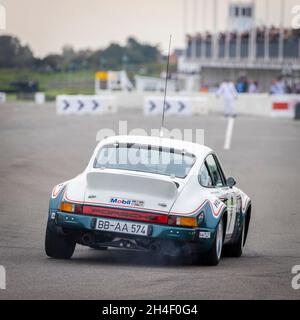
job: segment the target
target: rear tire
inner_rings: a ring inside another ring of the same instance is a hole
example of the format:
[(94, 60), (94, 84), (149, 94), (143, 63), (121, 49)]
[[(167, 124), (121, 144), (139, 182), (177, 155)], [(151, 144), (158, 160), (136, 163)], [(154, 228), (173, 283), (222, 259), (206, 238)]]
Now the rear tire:
[(240, 232), (240, 234), (236, 242), (232, 244), (226, 245), (224, 248), (224, 255), (226, 255), (228, 257), (241, 257), (241, 256), (243, 252), (244, 243), (245, 231), (245, 223), (244, 221), (242, 229)]
[(201, 259), (205, 265), (214, 266), (218, 265), (220, 261), (222, 253), (222, 251), (224, 236), (223, 227), (224, 229), (224, 223), (223, 219), (221, 219), (217, 227), (215, 239), (212, 247), (208, 252), (203, 255), (202, 255)]
[(69, 259), (71, 258), (73, 254), (75, 249), (76, 243), (75, 241), (71, 239), (70, 235), (63, 234), (63, 232), (60, 232), (59, 227), (57, 227), (54, 223), (48, 222), (47, 225), (45, 241), (45, 251), (47, 255), (48, 256), (53, 258), (62, 259)]

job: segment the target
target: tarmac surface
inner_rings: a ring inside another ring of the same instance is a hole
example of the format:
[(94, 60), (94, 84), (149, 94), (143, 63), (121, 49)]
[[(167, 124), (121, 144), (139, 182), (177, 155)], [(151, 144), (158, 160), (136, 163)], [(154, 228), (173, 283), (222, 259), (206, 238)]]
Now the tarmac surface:
[(252, 198), (253, 210), (248, 240), (243, 256), (239, 258), (223, 258), (217, 267), (199, 266), (186, 261), (165, 262), (155, 255), (138, 252), (116, 250), (98, 251), (78, 246), (72, 259), (68, 261), (49, 259), (44, 252), (44, 240), (49, 197), (53, 186), (80, 173), (86, 166), (96, 144), (96, 134), (100, 128), (113, 128), (118, 134), (118, 120), (128, 120), (128, 128), (159, 128), (160, 117), (145, 118), (140, 110), (124, 110), (115, 115), (91, 116), (56, 116), (54, 104), (39, 106), (26, 103), (10, 103), (0, 106), (0, 264), (6, 268), (6, 290), (0, 290), (0, 299), (300, 299), (300, 290), (294, 290), (291, 285), (293, 275), (290, 271), (294, 265), (300, 265), (300, 194), (299, 189), (300, 167), (300, 122), (284, 119), (259, 118), (242, 116), (237, 118), (234, 127), (230, 150), (223, 150), (227, 120), (218, 114), (184, 118), (166, 117), (166, 127), (185, 129), (205, 129), (205, 143), (216, 151), (227, 176), (233, 176), (237, 181), (237, 185)]

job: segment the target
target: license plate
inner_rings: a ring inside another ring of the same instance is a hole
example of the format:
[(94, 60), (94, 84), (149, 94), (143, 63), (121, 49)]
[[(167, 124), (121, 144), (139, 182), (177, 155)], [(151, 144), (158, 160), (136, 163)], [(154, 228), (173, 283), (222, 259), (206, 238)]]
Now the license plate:
[(138, 235), (143, 236), (147, 236), (148, 234), (149, 225), (137, 223), (127, 222), (122, 221), (118, 220), (114, 220), (98, 218), (97, 220), (95, 229), (101, 231), (106, 231), (122, 233)]

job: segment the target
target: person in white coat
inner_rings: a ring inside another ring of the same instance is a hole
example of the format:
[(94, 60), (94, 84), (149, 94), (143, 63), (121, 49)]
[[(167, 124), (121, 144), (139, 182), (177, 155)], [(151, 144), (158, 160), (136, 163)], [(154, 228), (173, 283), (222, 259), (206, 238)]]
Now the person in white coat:
[(217, 91), (217, 97), (223, 96), (224, 106), (224, 114), (227, 118), (229, 116), (231, 117), (235, 117), (236, 115), (235, 111), (234, 110), (234, 101), (238, 96), (238, 95), (237, 91), (233, 82), (226, 80), (222, 82)]

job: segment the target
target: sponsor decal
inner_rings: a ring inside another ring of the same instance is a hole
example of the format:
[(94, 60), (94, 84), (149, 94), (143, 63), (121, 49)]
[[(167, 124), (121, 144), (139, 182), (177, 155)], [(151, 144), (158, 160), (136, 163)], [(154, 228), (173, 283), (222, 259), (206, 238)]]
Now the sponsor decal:
[(138, 200), (128, 199), (124, 199), (116, 197), (112, 197), (110, 200), (110, 203), (114, 204), (123, 205), (138, 207), (144, 207), (144, 201)]
[(275, 110), (288, 110), (289, 108), (289, 103), (285, 102), (274, 102), (272, 106), (272, 109)]
[(56, 213), (55, 212), (51, 212), (51, 213), (50, 217), (52, 221), (53, 220), (56, 218)]
[(210, 239), (211, 237), (211, 232), (200, 232), (199, 234), (199, 238), (202, 239)]
[(218, 199), (215, 199), (213, 202), (209, 201), (208, 201), (211, 207), (214, 218), (218, 218), (224, 207), (225, 206), (223, 202)]
[(64, 183), (62, 183), (57, 185), (53, 188), (52, 193), (52, 197), (53, 199), (56, 198), (64, 186)]
[(167, 204), (165, 203), (158, 203), (158, 205), (165, 208), (166, 206), (167, 208)]
[(217, 200), (214, 201), (213, 204), (216, 209), (218, 209), (221, 204), (221, 201), (217, 199)]

